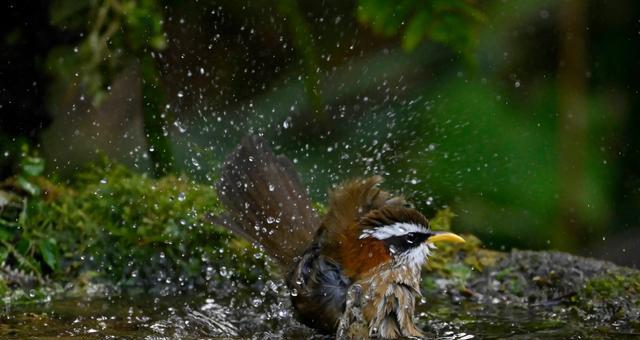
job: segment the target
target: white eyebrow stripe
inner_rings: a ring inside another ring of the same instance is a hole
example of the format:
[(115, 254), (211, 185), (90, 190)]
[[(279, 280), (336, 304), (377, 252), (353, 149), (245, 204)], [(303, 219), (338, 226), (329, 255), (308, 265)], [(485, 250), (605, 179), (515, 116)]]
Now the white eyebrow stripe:
[(425, 227), (417, 224), (411, 223), (399, 222), (392, 224), (373, 229), (365, 229), (359, 237), (361, 239), (372, 237), (381, 240), (387, 239), (391, 237), (398, 236), (402, 236), (414, 232), (425, 233), (429, 232)]

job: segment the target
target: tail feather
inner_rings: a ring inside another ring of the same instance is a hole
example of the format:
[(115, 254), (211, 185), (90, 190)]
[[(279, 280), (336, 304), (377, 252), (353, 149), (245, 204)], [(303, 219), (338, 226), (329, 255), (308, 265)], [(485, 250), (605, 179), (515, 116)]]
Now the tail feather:
[(216, 185), (219, 197), (228, 212), (220, 220), (228, 228), (238, 235), (263, 246), (267, 253), (285, 266), (289, 266), (295, 257), (301, 255), (310, 244), (320, 221), (302, 184), (290, 160), (283, 156), (276, 156), (263, 138), (255, 136), (249, 136), (244, 138), (239, 146), (226, 160), (223, 166), (221, 180)]

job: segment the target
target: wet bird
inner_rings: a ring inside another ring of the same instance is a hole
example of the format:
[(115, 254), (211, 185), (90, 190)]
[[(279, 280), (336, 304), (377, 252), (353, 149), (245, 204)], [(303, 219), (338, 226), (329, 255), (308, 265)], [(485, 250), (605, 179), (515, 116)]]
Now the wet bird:
[(237, 234), (260, 246), (281, 265), (286, 273), (286, 281), (291, 293), (292, 304), (300, 321), (324, 333), (336, 334), (340, 337), (348, 337), (354, 324), (364, 324), (365, 336), (375, 336), (383, 338), (422, 337), (422, 333), (414, 323), (415, 299), (420, 296), (421, 269), (435, 243), (440, 241), (465, 242), (462, 238), (454, 233), (430, 231), (428, 220), (401, 196), (394, 196), (378, 187), (383, 179), (378, 176), (346, 182), (331, 191), (325, 215), (319, 218), (291, 162), (285, 156), (276, 156), (263, 138), (251, 136), (245, 138), (224, 162), (221, 179), (216, 188), (227, 213), (219, 218), (220, 222)]

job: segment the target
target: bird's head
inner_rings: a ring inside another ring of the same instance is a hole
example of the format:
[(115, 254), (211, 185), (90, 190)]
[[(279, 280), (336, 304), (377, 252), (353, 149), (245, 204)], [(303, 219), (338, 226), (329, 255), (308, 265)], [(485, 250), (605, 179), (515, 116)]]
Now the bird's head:
[(361, 232), (358, 239), (382, 244), (393, 262), (400, 264), (420, 266), (424, 263), (430, 252), (430, 248), (435, 248), (435, 244), (441, 242), (451, 242), (460, 243), (465, 242), (463, 238), (453, 233), (433, 231), (429, 228), (428, 220), (420, 213), (410, 206), (393, 206), (371, 211), (360, 220)]

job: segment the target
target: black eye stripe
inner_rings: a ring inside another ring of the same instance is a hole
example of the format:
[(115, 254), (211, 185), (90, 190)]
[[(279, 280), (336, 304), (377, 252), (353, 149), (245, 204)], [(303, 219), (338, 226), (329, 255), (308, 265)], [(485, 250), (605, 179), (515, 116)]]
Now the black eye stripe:
[(410, 249), (418, 246), (422, 243), (428, 238), (428, 234), (416, 232), (412, 232), (404, 235), (390, 237), (384, 240), (385, 245), (388, 249), (393, 250), (392, 253), (401, 253)]

